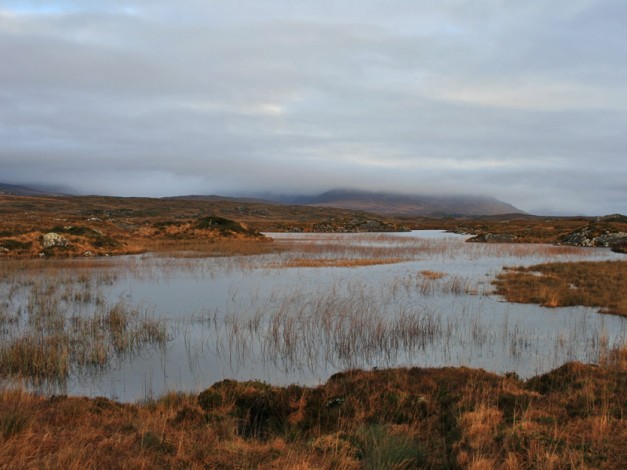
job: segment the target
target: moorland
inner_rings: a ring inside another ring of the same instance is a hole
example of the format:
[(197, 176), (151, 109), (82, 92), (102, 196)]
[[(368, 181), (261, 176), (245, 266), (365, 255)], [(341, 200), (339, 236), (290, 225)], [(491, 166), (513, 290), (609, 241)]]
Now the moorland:
[[(547, 243), (586, 246), (610, 246), (619, 251), (627, 246), (627, 217), (619, 214), (599, 217), (544, 217), (517, 213), (492, 216), (456, 216), (438, 217), (381, 215), (367, 212), (325, 207), (257, 202), (228, 198), (195, 196), (171, 198), (124, 198), (93, 196), (20, 196), (0, 194), (0, 249), (4, 257), (109, 255), (141, 253), (148, 251), (186, 251), (192, 249), (211, 253), (227, 249), (269, 249), (262, 243), (224, 243), (217, 249), (215, 243), (237, 240), (264, 242), (261, 232), (384, 232), (430, 229), (437, 229), (473, 235), (472, 241), (492, 243)], [(54, 233), (60, 236), (44, 242), (44, 234)]]
[[(595, 365), (571, 361), (550, 372), (523, 380), (514, 373), (500, 375), (462, 367), (349, 370), (334, 375), (318, 386), (276, 386), (256, 381), (222, 380), (200, 393), (173, 393), (131, 404), (100, 398), (38, 395), (25, 387), (4, 386), (0, 395), (0, 468), (544, 468), (627, 468), (627, 416), (627, 348), (622, 344), (603, 351)], [(584, 246), (607, 246), (624, 253), (627, 217), (619, 215), (596, 217), (543, 217), (517, 213), (494, 216), (462, 216), (430, 217), (372, 213), (338, 208), (281, 204), (214, 197), (161, 198), (120, 198), (93, 196), (0, 195), (0, 260), (3, 276), (10, 277), (9, 264), (24, 259), (88, 258), (154, 252), (169, 256), (217, 256), (273, 253), (285, 248), (262, 233), (275, 232), (390, 232), (433, 228), (472, 235), (470, 241), (488, 243), (542, 243)], [(508, 269), (495, 278), (495, 292), (512, 302), (529, 302), (552, 307), (589, 304), (607, 314), (626, 314), (627, 261), (554, 263)], [(80, 327), (102, 342), (103, 330), (113, 350), (130, 351), (147, 332), (164, 339), (164, 326), (114, 306)], [(0, 366), (3, 378), (15, 366), (18, 374), (28, 375), (34, 368), (45, 367), (52, 343), (41, 344), (35, 336), (11, 349), (2, 348)], [(44, 289), (40, 293), (35, 328), (49, 329), (63, 322), (60, 310), (52, 318)], [(76, 322), (55, 337), (74, 346), (86, 335), (76, 336)], [(337, 259), (298, 261), (307, 266), (339, 266)], [(109, 360), (97, 349), (90, 349), (86, 361)], [(345, 262), (364, 267), (375, 261), (358, 259)], [(421, 277), (438, 279), (440, 273), (426, 273)]]

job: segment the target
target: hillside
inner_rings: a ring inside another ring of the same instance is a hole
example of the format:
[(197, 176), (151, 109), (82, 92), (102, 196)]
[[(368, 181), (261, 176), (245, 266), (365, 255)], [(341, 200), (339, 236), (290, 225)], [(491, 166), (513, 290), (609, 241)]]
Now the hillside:
[(340, 189), (326, 192), (316, 196), (277, 197), (275, 201), (279, 202), (321, 207), (329, 207), (370, 212), (382, 215), (399, 216), (429, 216), (433, 217), (452, 216), (468, 216), (487, 215), (518, 214), (524, 212), (512, 205), (491, 197), (479, 196), (448, 196), (426, 195), (409, 195), (394, 193), (361, 191)]
[(147, 198), (128, 198), (93, 196), (23, 196), (0, 194), (0, 256), (78, 256), (124, 254), (152, 251), (224, 251), (224, 247), (216, 245), (216, 241), (237, 241), (236, 250), (267, 249), (267, 244), (248, 244), (245, 249), (241, 241), (267, 241), (259, 231), (355, 232), (386, 232), (404, 230), (408, 228), (392, 219), (372, 214), (338, 209), (243, 202), (235, 199), (215, 197)]
[[(185, 251), (222, 252), (226, 249), (213, 242), (229, 240), (238, 242), (228, 250), (272, 250), (259, 232), (385, 232), (424, 229), (448, 230), (474, 236), (470, 241), (521, 243), (554, 243), (588, 246), (610, 246), (616, 251), (627, 252), (627, 223), (624, 216), (616, 215), (601, 217), (542, 217), (519, 213), (504, 215), (433, 217), (401, 215), (395, 216), (323, 206), (264, 202), (215, 196), (190, 196), (171, 198), (131, 198), (92, 196), (21, 196), (0, 193), (0, 256), (46, 256), (109, 255), (159, 251), (176, 252)], [(245, 240), (264, 243), (240, 243)]]
[(25, 186), (19, 185), (0, 183), (0, 195), (28, 196), (45, 196), (56, 195), (56, 193), (41, 190)]

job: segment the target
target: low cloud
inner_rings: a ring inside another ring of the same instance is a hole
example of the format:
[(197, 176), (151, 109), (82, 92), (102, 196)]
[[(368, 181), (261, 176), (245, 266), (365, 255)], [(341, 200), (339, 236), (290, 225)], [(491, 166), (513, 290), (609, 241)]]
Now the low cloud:
[(627, 5), (591, 1), (526, 2), (509, 6), (487, 0), (467, 3), (451, 0), (427, 6), (409, 1), (364, 1), (357, 7), (341, 2), (252, 2), (193, 1), (171, 2), (134, 0), (119, 7), (100, 2), (56, 2), (52, 9), (43, 2), (7, 2), (0, 9), (0, 180), (9, 183), (60, 185), (80, 192), (132, 196), (161, 196), (179, 194), (249, 194), (255, 192), (316, 192), (338, 187), (423, 193), (489, 194), (531, 212), (598, 214), (624, 211), (627, 206), (626, 126), (627, 122), (627, 34), (618, 19), (627, 16)]

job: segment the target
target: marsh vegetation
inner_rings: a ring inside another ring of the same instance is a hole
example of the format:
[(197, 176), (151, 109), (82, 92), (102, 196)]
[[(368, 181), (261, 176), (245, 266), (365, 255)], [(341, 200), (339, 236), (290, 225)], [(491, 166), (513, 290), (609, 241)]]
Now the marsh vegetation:
[[(433, 232), (399, 234), (323, 235), (311, 234), (272, 234), (274, 241), (251, 251), (235, 240), (222, 252), (217, 244), (189, 242), (188, 250), (168, 254), (166, 246), (152, 254), (112, 258), (5, 260), (0, 266), (0, 454), (6, 468), (167, 468), (176, 467), (199, 468), (621, 468), (627, 465), (626, 453), (627, 320), (621, 316), (597, 314), (598, 307), (545, 308), (539, 305), (511, 303), (496, 293), (512, 274), (554, 279), (559, 289), (588, 289), (582, 282), (602, 275), (607, 299), (620, 299), (622, 277), (610, 282), (608, 273), (625, 269), (619, 255), (606, 250), (544, 245), (466, 244), (463, 237)], [(591, 269), (577, 278), (568, 277), (582, 266)]]
[(464, 365), (529, 377), (549, 370), (573, 359), (597, 363), (601, 354), (625, 342), (627, 327), (623, 318), (597, 315), (594, 309), (576, 308), (548, 310), (532, 305), (509, 304), (494, 294), (492, 282), (504, 265), (529, 266), (545, 261), (606, 260), (620, 256), (605, 250), (542, 245), (464, 244), (464, 237), (433, 232), (393, 234), (270, 234), (274, 240), (265, 251), (216, 256), (194, 249), (171, 256), (164, 251), (140, 256), (45, 260), (5, 260), (0, 271), (2, 346), (0, 350), (0, 372), (6, 381), (23, 381), (36, 390), (132, 400), (176, 390), (195, 391), (227, 377), (245, 380), (261, 379), (277, 384), (318, 384), (336, 372), (353, 368)]
[(502, 295), (510, 302), (536, 303), (548, 307), (556, 307), (581, 305), (600, 308), (600, 312), (627, 316), (627, 261), (611, 261), (584, 262), (570, 263), (548, 263), (527, 267), (511, 268), (496, 277), (497, 294)]
[(599, 367), (570, 362), (553, 371), (524, 381), (512, 374), (504, 376), (466, 368), (402, 368), (374, 371), (348, 371), (336, 374), (316, 387), (293, 385), (284, 388), (257, 381), (221, 380), (199, 394), (169, 393), (160, 398), (133, 404), (121, 404), (104, 398), (40, 397), (17, 389), (0, 392), (0, 454), (5, 468), (290, 468), (313, 469), (444, 468), (591, 468), (617, 469), (627, 467), (624, 445), (627, 436), (625, 387), (627, 383), (627, 349), (616, 349), (603, 356)]

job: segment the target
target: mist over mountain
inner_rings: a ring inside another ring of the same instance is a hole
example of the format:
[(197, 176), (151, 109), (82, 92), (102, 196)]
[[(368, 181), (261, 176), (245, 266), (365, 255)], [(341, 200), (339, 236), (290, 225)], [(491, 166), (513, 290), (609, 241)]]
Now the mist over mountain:
[(345, 189), (336, 189), (312, 196), (299, 195), (295, 196), (265, 195), (260, 197), (269, 201), (291, 204), (358, 210), (385, 215), (426, 216), (473, 215), (492, 215), (522, 213), (524, 212), (510, 204), (488, 196), (457, 195), (453, 196), (433, 195), (410, 195), (386, 192), (373, 192)]
[(45, 188), (35, 187), (20, 185), (0, 183), (0, 194), (14, 195), (19, 196), (42, 196), (61, 195), (62, 193)]
[[(253, 196), (195, 195), (179, 195), (171, 198), (200, 199), (210, 201), (215, 201), (227, 199), (249, 203), (271, 203), (335, 208), (369, 212), (382, 215), (413, 216), (462, 216), (520, 214), (525, 212), (512, 205), (489, 196), (457, 195), (453, 196), (435, 195), (411, 195), (388, 192), (374, 192), (362, 190), (336, 189), (313, 195), (295, 195), (265, 194)], [(21, 185), (0, 183), (0, 194), (23, 196), (51, 196), (70, 195), (71, 190), (60, 192), (36, 185)]]

